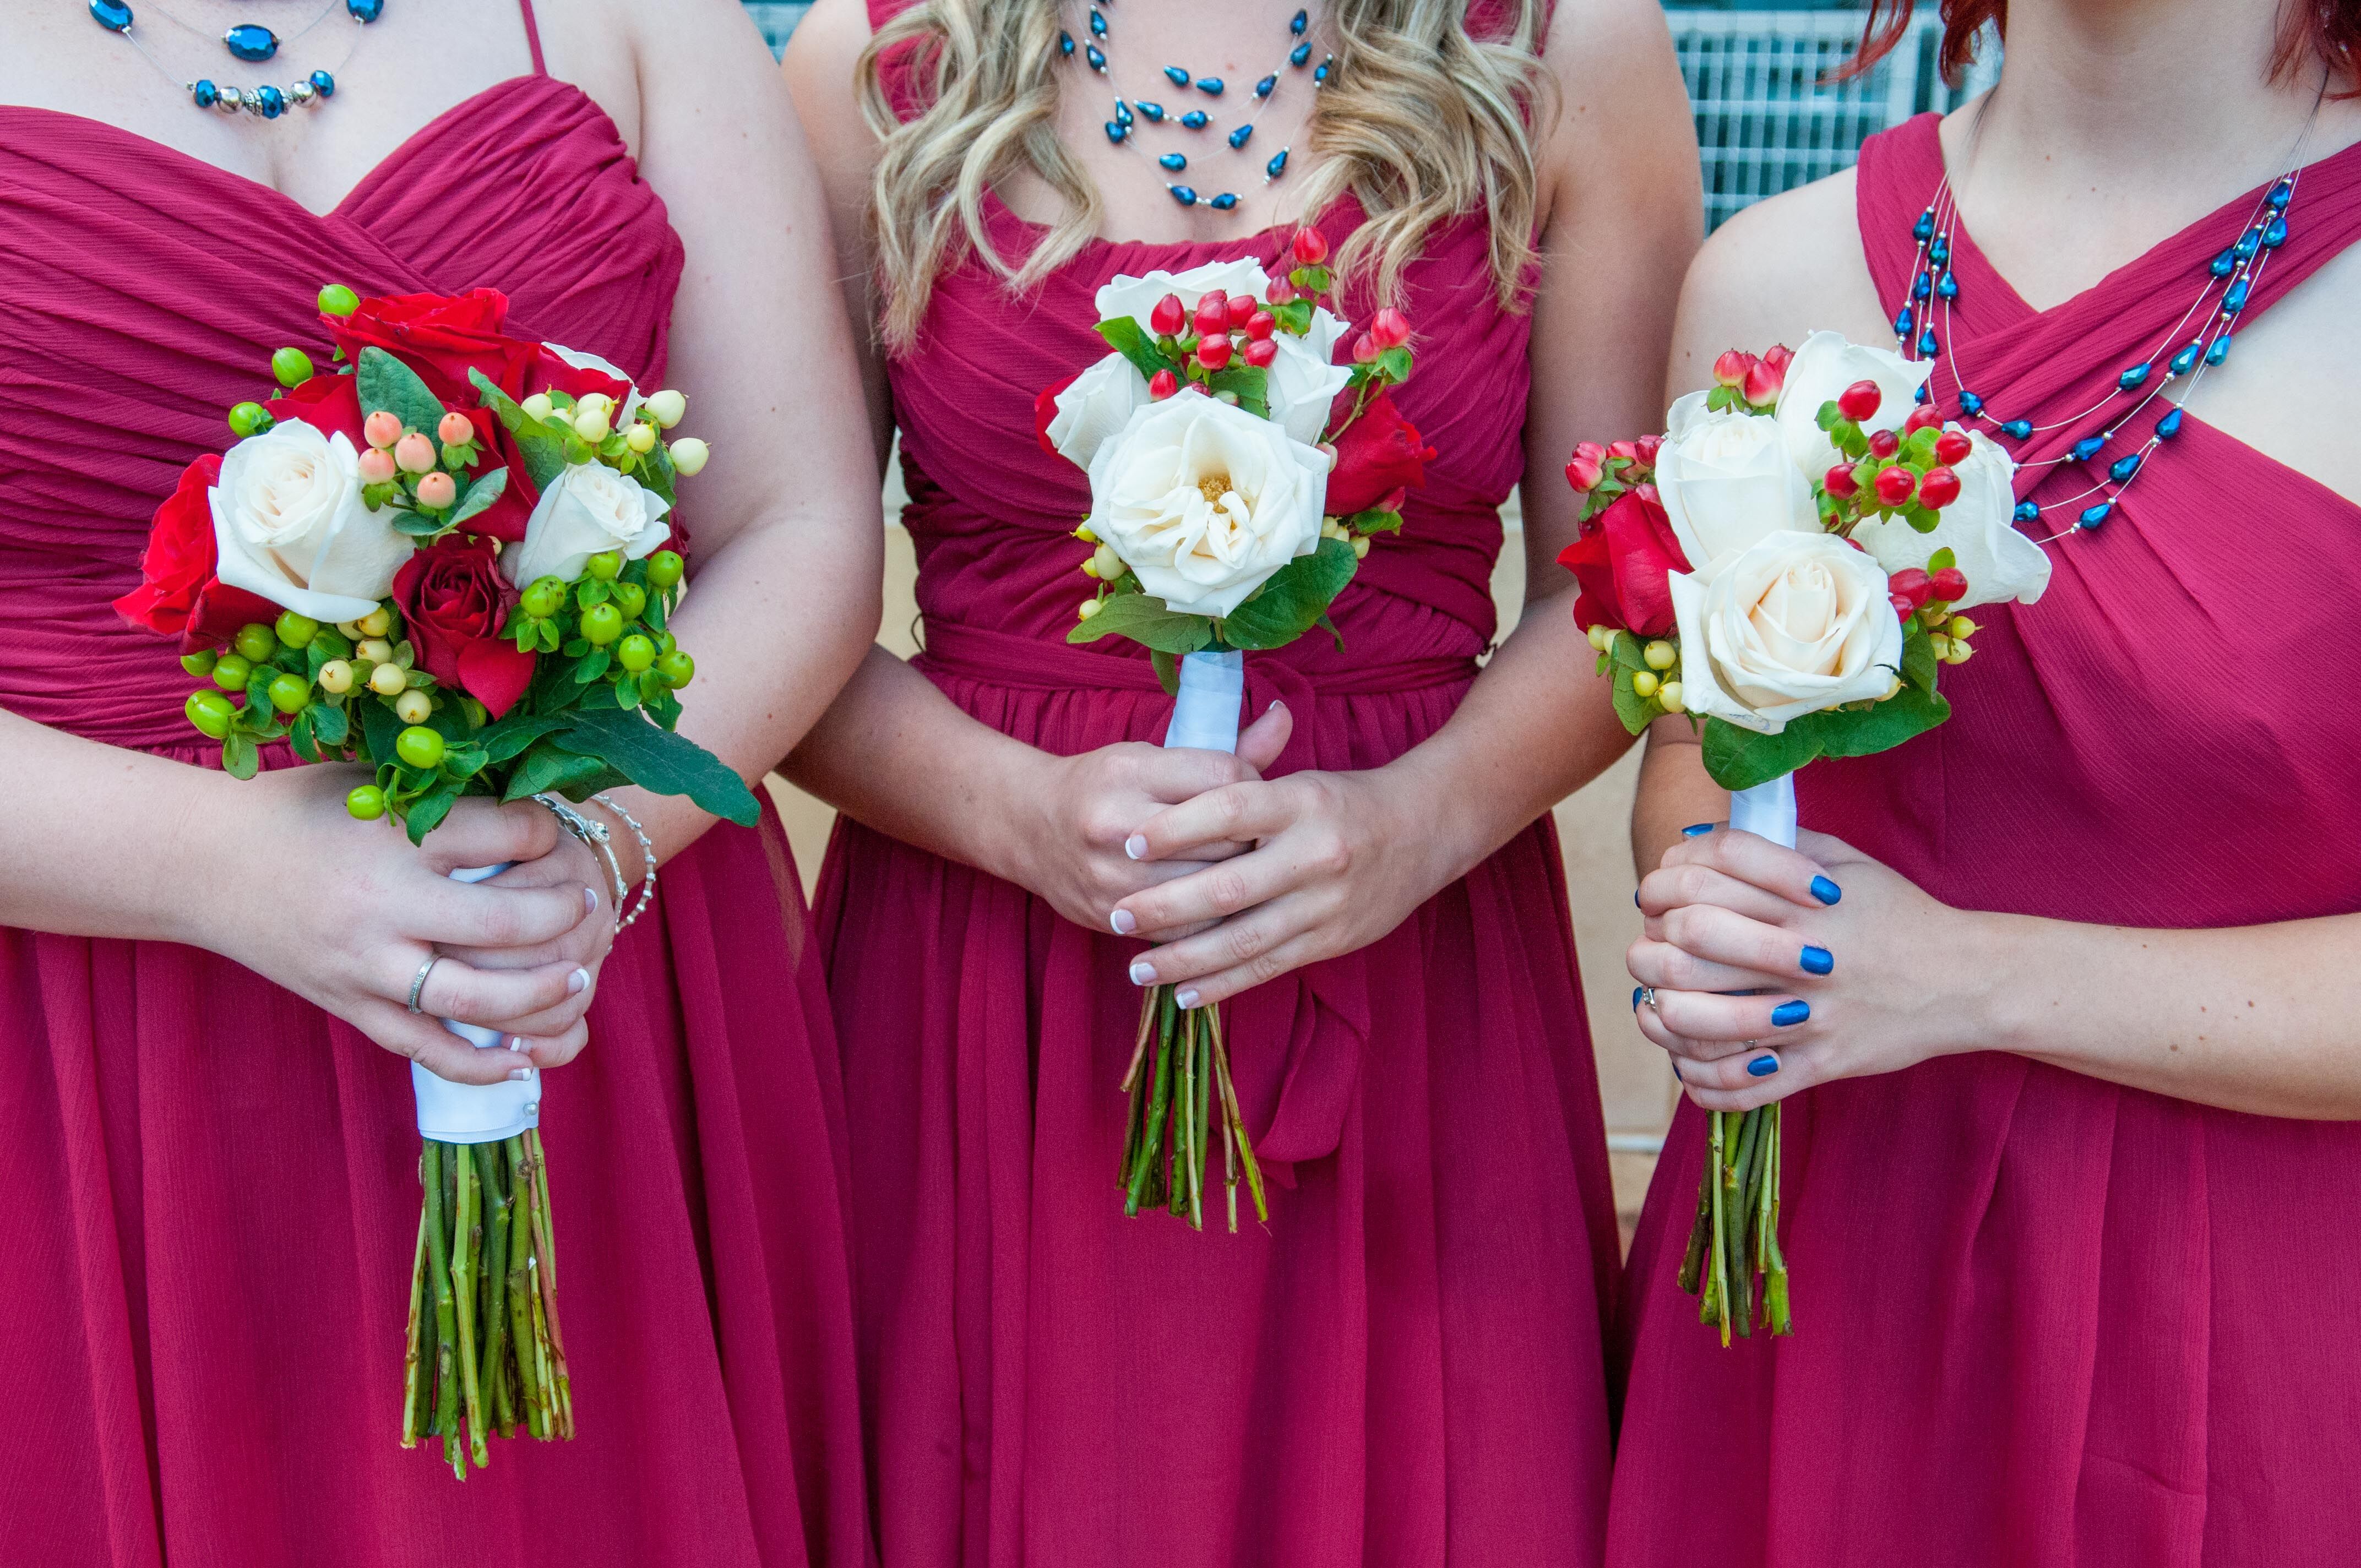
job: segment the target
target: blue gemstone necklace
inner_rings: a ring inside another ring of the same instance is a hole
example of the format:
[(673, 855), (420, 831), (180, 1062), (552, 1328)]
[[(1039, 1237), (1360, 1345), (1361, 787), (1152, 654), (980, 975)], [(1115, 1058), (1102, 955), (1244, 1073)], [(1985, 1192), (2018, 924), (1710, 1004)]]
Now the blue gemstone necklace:
[[(1110, 143), (1119, 147), (1134, 145), (1139, 121), (1200, 133), (1211, 126), (1212, 115), (1201, 106), (1172, 114), (1159, 102), (1128, 96), (1115, 81), (1106, 51), (1111, 34), (1104, 12), (1113, 0), (1098, 0), (1087, 5), (1090, 39), (1080, 46), (1071, 32), (1060, 32), (1060, 58), (1071, 59), (1079, 52), (1090, 70), (1107, 78), (1115, 88), (1114, 117), (1104, 124)], [(1224, 137), (1232, 152), (1245, 153), (1261, 114), (1281, 84), (1282, 71), (1275, 71), (1254, 83), (1252, 113)], [(1191, 182), (1168, 179), (1163, 181), (1174, 200), (1184, 207), (1204, 206), (1225, 213), (1238, 206), (1240, 197), (1232, 190), (1202, 196)], [(1199, 75), (1180, 65), (1167, 65), (1161, 72), (1176, 90), (1220, 100), (1227, 84), (1217, 76)], [(1308, 10), (1299, 9), (1290, 20), (1286, 70), (1301, 71), (1309, 65), (1313, 49), (1305, 36), (1309, 26)], [(1161, 154), (1155, 160), (1166, 175), (1180, 176), (1190, 168), (1190, 154), (1177, 149)], [(1264, 163), (1264, 183), (1278, 181), (1286, 171), (1291, 148), (1282, 147)], [(1314, 88), (1326, 83), (1334, 62), (1331, 56), (1311, 71)]]
[[(337, 85), (333, 72), (318, 69), (283, 87), (273, 84), (242, 88), (203, 78), (180, 83), (198, 107), (233, 114), (243, 111), (265, 119), (275, 119), (293, 108), (313, 106), (334, 96)], [(230, 27), (218, 39), (234, 58), (250, 64), (274, 60), (283, 44), (302, 40), (341, 7), (357, 25), (367, 26), (383, 16), (385, 0), (332, 0), (313, 20), (286, 39), (258, 23)], [(89, 14), (101, 27), (121, 36), (170, 82), (178, 79), (149, 53), (135, 30), (135, 13), (126, 0), (89, 0)], [(153, 8), (176, 27), (200, 37), (211, 36), (158, 7)]]
[[(1892, 323), (1905, 359), (1942, 358), (1951, 371), (1960, 419), (1985, 425), (2012, 443), (2022, 444), (2041, 433), (2077, 426), (2122, 402), (2100, 433), (2077, 441), (2063, 455), (2020, 465), (2023, 469), (2073, 464), (2086, 468), (2159, 400), (2166, 405), (2136, 448), (2113, 459), (2086, 489), (2047, 503), (2020, 500), (2014, 510), (2017, 524), (2037, 525), (2048, 515), (2071, 513), (2072, 521), (2037, 540), (2044, 543), (2100, 528), (2149, 459), (2183, 429), (2183, 405), (2210, 369), (2223, 366), (2231, 352), (2235, 324), (2275, 252), (2284, 244), (2312, 123), (2308, 121), (2280, 177), (2268, 187), (2242, 224), (2237, 239), (2208, 263), (2192, 303), (2145, 358), (2120, 370), (2114, 385), (2096, 403), (2076, 414), (2044, 424), (1995, 413), (1964, 383), (1949, 349), (1951, 308), (1960, 286), (1951, 266), (1959, 213), (1948, 170), (1911, 232), (1916, 249), (1909, 297)], [(2168, 388), (2187, 378), (2179, 400), (2167, 396)], [(1922, 384), (1916, 400), (1929, 401), (1929, 387)]]

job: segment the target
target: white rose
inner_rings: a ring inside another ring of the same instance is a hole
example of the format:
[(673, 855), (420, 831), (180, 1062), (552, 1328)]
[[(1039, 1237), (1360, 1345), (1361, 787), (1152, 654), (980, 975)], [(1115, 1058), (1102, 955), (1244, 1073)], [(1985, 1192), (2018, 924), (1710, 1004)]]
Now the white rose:
[(1351, 367), (1332, 364), (1334, 345), (1345, 324), (1328, 312), (1315, 308), (1309, 330), (1302, 338), (1283, 331), (1274, 334), (1279, 355), (1267, 370), (1268, 400), (1272, 419), (1283, 426), (1291, 439), (1305, 444), (1316, 444), (1325, 432), (1330, 411), (1336, 397), (1350, 380)]
[(1854, 345), (1837, 333), (1821, 331), (1807, 336), (1786, 367), (1774, 415), (1794, 462), (1804, 474), (1817, 479), (1840, 457), (1817, 422), (1820, 408), (1855, 383), (1865, 380), (1877, 384), (1883, 395), (1878, 411), (1861, 424), (1864, 432), (1899, 431), (1914, 410), (1916, 393), (1932, 372), (1932, 361), (1906, 361), (1892, 350)]
[(642, 559), (663, 543), (670, 532), (663, 519), (669, 504), (629, 477), (596, 462), (569, 466), (544, 489), (529, 519), (523, 542), (502, 552), (500, 565), (511, 583), (522, 587), (547, 575), (570, 583), (581, 578), (590, 555), (619, 550), (626, 559)]
[(1146, 378), (1120, 354), (1110, 354), (1082, 372), (1053, 400), (1059, 412), (1047, 428), (1047, 437), (1058, 452), (1078, 466), (1088, 469), (1101, 444), (1123, 429), (1136, 411), (1152, 401)]
[(1206, 264), (1175, 274), (1159, 269), (1140, 277), (1119, 275), (1098, 290), (1093, 302), (1101, 322), (1129, 315), (1150, 338), (1155, 334), (1149, 314), (1167, 293), (1180, 296), (1185, 311), (1192, 313), (1200, 297), (1217, 291), (1226, 298), (1245, 294), (1264, 298), (1269, 281), (1267, 273), (1252, 259), (1242, 258)]
[(627, 389), (621, 407), (615, 412), (611, 422), (615, 428), (622, 428), (644, 400), (628, 373), (601, 356), (553, 343), (544, 342), (543, 347), (573, 368), (597, 371), (624, 384)]
[(1667, 516), (1689, 562), (1697, 567), (1746, 549), (1771, 532), (1817, 531), (1820, 528), (1808, 481), (1790, 459), (1776, 421), (1736, 411), (1713, 411), (1704, 408), (1707, 393), (1697, 391), (1677, 400), (1668, 414), (1668, 432), (1657, 456), (1655, 482)]
[(209, 498), (216, 542), (219, 579), (318, 621), (353, 620), (374, 611), (414, 547), (414, 541), (391, 527), (391, 514), (371, 511), (363, 502), (357, 452), (345, 434), (327, 435), (301, 420), (289, 419), (229, 448)]
[(1692, 713), (1720, 718), (1751, 730), (1777, 735), (1791, 719), (1848, 702), (1884, 697), (1900, 665), (1903, 636), (1898, 617), (1889, 602), (1886, 577), (1872, 558), (1833, 535), (1817, 532), (1771, 534), (1734, 558), (1722, 559), (1693, 574), (1671, 574), (1669, 585), (1681, 641), (1684, 707)]
[(1960, 496), (1938, 512), (1939, 523), (1933, 532), (1922, 534), (1900, 519), (1864, 521), (1852, 535), (1873, 555), (1889, 576), (1911, 566), (1924, 569), (1936, 551), (1949, 548), (1969, 584), (1968, 595), (1953, 606), (1960, 609), (2012, 600), (2031, 604), (2040, 598), (2050, 580), (2051, 562), (2048, 552), (2014, 527), (2014, 462), (1997, 443), (1979, 433), (1971, 433), (1970, 456), (1952, 466), (1960, 481)]
[(1291, 439), (1281, 426), (1202, 394), (1184, 393), (1137, 411), (1121, 434), (1103, 444), (1091, 468), (1093, 509), (1088, 526), (1137, 573), (1145, 590), (1178, 613), (1226, 616), (1290, 559), (1313, 553), (1320, 538), (1329, 459), (1320, 449)]

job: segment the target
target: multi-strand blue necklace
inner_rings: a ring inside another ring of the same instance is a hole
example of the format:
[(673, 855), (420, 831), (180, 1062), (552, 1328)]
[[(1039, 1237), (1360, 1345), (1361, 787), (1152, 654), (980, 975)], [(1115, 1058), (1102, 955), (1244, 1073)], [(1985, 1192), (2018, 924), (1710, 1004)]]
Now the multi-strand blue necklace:
[[(1070, 31), (1060, 33), (1060, 57), (1071, 60), (1079, 52), (1088, 67), (1115, 84), (1114, 117), (1104, 123), (1105, 133), (1114, 146), (1133, 145), (1139, 121), (1201, 133), (1212, 124), (1212, 114), (1200, 106), (1171, 114), (1161, 103), (1128, 96), (1114, 80), (1106, 50), (1111, 33), (1103, 8), (1113, 0), (1098, 0), (1088, 6), (1089, 40), (1080, 45)], [(1245, 154), (1261, 113), (1280, 85), (1283, 71), (1274, 71), (1254, 83), (1252, 114), (1225, 135), (1231, 151)], [(1164, 180), (1168, 192), (1184, 208), (1202, 204), (1224, 213), (1238, 206), (1240, 197), (1232, 190), (1203, 196), (1186, 180)], [(1220, 100), (1227, 86), (1221, 77), (1197, 74), (1180, 65), (1167, 65), (1162, 73), (1177, 90)], [(1308, 11), (1299, 8), (1288, 25), (1290, 46), (1283, 70), (1301, 71), (1309, 65), (1313, 49), (1306, 38), (1309, 23)], [(1190, 154), (1173, 149), (1157, 157), (1158, 165), (1167, 175), (1182, 176), (1190, 167)], [(1282, 147), (1264, 163), (1265, 184), (1280, 179), (1287, 168), (1291, 148)], [(1334, 61), (1329, 56), (1311, 71), (1315, 88), (1326, 82)]]
[[(2208, 262), (2193, 302), (2146, 358), (2123, 368), (2100, 401), (2071, 416), (2043, 424), (1991, 411), (1980, 396), (1966, 388), (1949, 349), (1951, 305), (1960, 290), (1952, 261), (1959, 212), (1948, 172), (1911, 231), (1916, 248), (1909, 298), (1892, 323), (1904, 358), (1944, 358), (1951, 372), (1959, 417), (1988, 426), (2000, 436), (2020, 444), (2042, 433), (2076, 426), (2122, 402), (2099, 433), (2077, 441), (2063, 455), (2021, 466), (2089, 465), (2158, 400), (2167, 405), (2138, 446), (2111, 462), (2088, 488), (2047, 503), (2020, 500), (2014, 510), (2016, 523), (2038, 524), (2046, 514), (2072, 512), (2074, 521), (2039, 539), (2042, 543), (2103, 526), (2124, 493), (2159, 448), (2180, 434), (2184, 404), (2208, 370), (2224, 365), (2231, 351), (2235, 328), (2271, 257), (2290, 237), (2288, 214), (2300, 181), (2304, 140), (2301, 138), (2284, 174), (2266, 189), (2243, 224), (2237, 239)], [(2180, 400), (2166, 396), (2169, 387), (2187, 378)], [(1921, 385), (1916, 399), (1929, 401), (1929, 387)]]
[[(293, 108), (313, 106), (334, 96), (337, 85), (333, 72), (322, 68), (282, 87), (269, 83), (246, 88), (223, 84), (207, 78), (180, 83), (198, 107), (233, 114), (243, 112), (273, 120)], [(359, 26), (373, 23), (383, 15), (385, 0), (329, 0), (329, 4), (309, 23), (286, 40), (261, 24), (239, 24), (220, 34), (220, 42), (235, 59), (250, 64), (274, 60), (283, 43), (301, 40), (340, 7)], [(169, 81), (178, 79), (148, 52), (134, 30), (135, 13), (126, 0), (90, 0), (89, 14), (101, 27), (123, 37)], [(158, 7), (158, 13), (187, 32), (208, 36)]]

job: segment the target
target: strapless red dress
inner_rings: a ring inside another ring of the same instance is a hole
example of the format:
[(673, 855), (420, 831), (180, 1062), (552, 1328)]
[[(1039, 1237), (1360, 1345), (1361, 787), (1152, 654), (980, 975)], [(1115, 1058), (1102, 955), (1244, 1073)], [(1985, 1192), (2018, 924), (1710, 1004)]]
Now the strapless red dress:
[[(1284, 1172), (1268, 1227), (1198, 1234), (1163, 1214), (1126, 1219), (1115, 1183), (1126, 1102), (1118, 1089), (1140, 1004), (1125, 970), (1139, 945), (1071, 925), (1022, 889), (847, 822), (832, 844), (818, 905), (845, 1067), (854, 1176), (860, 1345), (884, 1559), (911, 1565), (1168, 1564), (1174, 1568), (1596, 1563), (1609, 1462), (1601, 1321), (1618, 1257), (1600, 1114), (1555, 835), (1543, 818), (1370, 948), (1258, 988), (1230, 1005), (1234, 1063), (1257, 1148)], [(1249, 254), (1274, 270), (1284, 233), (1214, 244), (1093, 243), (1022, 302), (972, 262), (939, 285), (917, 353), (892, 367), (927, 649), (917, 665), (977, 720), (1057, 754), (1160, 737), (1171, 709), (1143, 654), (1063, 642), (1086, 583), (1070, 532), (1089, 508), (1086, 477), (1035, 444), (1034, 394), (1104, 355), (1092, 295), (1108, 279)], [(1246, 659), (1249, 708), (1285, 697), (1296, 737), (1277, 770), (1378, 768), (1438, 729), (1464, 695), (1495, 629), (1488, 581), (1502, 536), (1497, 510), (1522, 472), (1530, 318), (1498, 307), (1480, 216), (1440, 231), (1409, 275), (1411, 316), (1422, 329), (1416, 376), (1396, 398), (1441, 455), (1411, 501), (1405, 535), (1381, 543), (1335, 609), (1347, 652), (1317, 637)], [(1028, 227), (995, 203), (992, 220), (1005, 247), (1029, 244)], [(1323, 225), (1339, 243), (1358, 217), (1349, 204)]]
[[(416, 1138), (407, 1064), (244, 968), (188, 947), (0, 931), (0, 1363), (12, 1412), (0, 1429), (0, 1560), (57, 1565), (401, 1568), (456, 1563), (862, 1568), (868, 1552), (843, 1217), (841, 1122), (833, 1035), (785, 838), (769, 817), (756, 831), (720, 826), (664, 869), (659, 898), (606, 964), (586, 1055), (551, 1078), (545, 1108), (580, 1435), (573, 1443), (497, 1442), (490, 1468), (457, 1484), (436, 1453), (400, 1450), (401, 1358), (417, 1211)], [(519, 325), (659, 379), (682, 247), (604, 114), (576, 88), (541, 74), (507, 81), (426, 126), (329, 215), (103, 123), (0, 105), (0, 706), (93, 740), (206, 763), (180, 711), (188, 685), (170, 643), (121, 624), (109, 602), (135, 584), (148, 517), (188, 460), (225, 442), (223, 411), (254, 391), (273, 347), (319, 338), (312, 298), (326, 280), (370, 291), (501, 288)]]
[[(2319, 1568), (2357, 1561), (2356, 1479), (2361, 1464), (2361, 1278), (2344, 1239), (2361, 1233), (2361, 1124), (2270, 1119), (2207, 1108), (2004, 1054), (1971, 1054), (1813, 1089), (1788, 1102), (1784, 1248), (1793, 1271), (1795, 1337), (1720, 1347), (1675, 1283), (1701, 1162), (1702, 1116), (1682, 1106), (1630, 1259), (1631, 1353), (1609, 1551), (1616, 1567)], [(2361, 507), (2202, 422), (2202, 391), (2180, 434), (2154, 456), (2099, 530), (2052, 545), (2054, 581), (2038, 604), (1980, 609), (1975, 661), (1945, 674), (1954, 717), (1924, 738), (1873, 758), (1816, 762), (1798, 780), (1803, 824), (1844, 838), (1953, 905), (2147, 928), (2236, 927), (2361, 911), (2361, 839), (2352, 830), (2361, 715), (2351, 696), (2351, 606), (2361, 602)], [(2259, 192), (2226, 206), (2054, 310), (2034, 312), (1960, 233), (1951, 266), (1961, 283), (1932, 391), (1952, 411), (1961, 387), (2045, 428), (2020, 455), (2039, 463), (2101, 432), (2116, 375), (2175, 338), (2210, 258), (2235, 238)], [(1871, 138), (1859, 163), (1858, 220), (1870, 269), (1889, 313), (1907, 299), (1918, 218), (1942, 178), (1932, 115)], [(2251, 319), (2361, 236), (2361, 145), (2303, 171), (2290, 228), (2246, 307)], [(2147, 433), (2157, 409), (2091, 463), (2028, 472), (2024, 493), (2064, 503)]]

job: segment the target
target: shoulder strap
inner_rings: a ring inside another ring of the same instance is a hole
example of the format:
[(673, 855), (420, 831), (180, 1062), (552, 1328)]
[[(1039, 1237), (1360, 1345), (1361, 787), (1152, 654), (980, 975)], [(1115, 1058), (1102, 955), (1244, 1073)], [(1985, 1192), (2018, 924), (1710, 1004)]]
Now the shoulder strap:
[(531, 0), (519, 0), (522, 17), (531, 53), (533, 74), (540, 77), (547, 74), (536, 18)]

